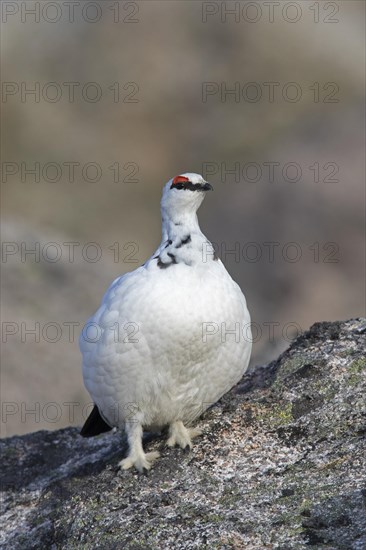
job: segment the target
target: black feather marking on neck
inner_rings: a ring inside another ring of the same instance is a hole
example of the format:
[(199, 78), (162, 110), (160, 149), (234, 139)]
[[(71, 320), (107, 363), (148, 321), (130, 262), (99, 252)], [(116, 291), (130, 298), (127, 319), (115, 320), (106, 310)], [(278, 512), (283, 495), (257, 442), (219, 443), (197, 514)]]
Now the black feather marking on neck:
[(176, 247), (176, 248), (180, 248), (184, 245), (189, 244), (187, 243), (191, 242), (191, 235), (189, 235), (181, 241)]
[(159, 255), (157, 258), (158, 260), (157, 264), (160, 269), (165, 269), (171, 266), (172, 265), (177, 264), (176, 258), (175, 258), (174, 254), (170, 253), (168, 253), (168, 255), (171, 259), (173, 261), (166, 263), (164, 263), (161, 259)]
[(160, 269), (165, 269), (169, 267), (169, 266), (173, 264), (171, 263), (163, 263), (160, 258), (161, 257), (158, 257), (158, 260), (157, 264)]
[(176, 264), (177, 262), (174, 254), (168, 252), (168, 256), (172, 259), (172, 263), (171, 261), (172, 264)]

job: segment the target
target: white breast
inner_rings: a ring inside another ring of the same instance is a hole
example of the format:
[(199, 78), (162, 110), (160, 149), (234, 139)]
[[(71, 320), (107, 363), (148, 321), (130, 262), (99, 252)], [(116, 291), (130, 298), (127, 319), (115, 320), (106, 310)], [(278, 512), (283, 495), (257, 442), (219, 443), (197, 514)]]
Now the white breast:
[[(98, 311), (88, 322), (90, 329), (81, 335), (80, 345), (83, 356), (83, 374), (86, 387), (106, 420), (113, 425), (122, 427), (138, 411), (144, 427), (160, 427), (178, 418), (189, 424), (211, 404), (215, 402), (239, 380), (247, 368), (251, 350), (249, 322), (250, 318), (242, 291), (231, 278), (220, 261), (192, 266), (182, 264), (172, 265), (167, 269), (160, 269), (152, 262), (116, 280), (108, 290)], [(96, 323), (94, 334), (90, 323)], [(93, 337), (86, 339), (87, 332)]]

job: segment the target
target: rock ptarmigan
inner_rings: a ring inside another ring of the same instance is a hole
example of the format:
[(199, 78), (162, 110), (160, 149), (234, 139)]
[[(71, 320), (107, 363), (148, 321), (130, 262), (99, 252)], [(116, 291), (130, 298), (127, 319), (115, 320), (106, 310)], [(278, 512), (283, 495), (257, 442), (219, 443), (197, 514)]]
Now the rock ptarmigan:
[(168, 446), (192, 447), (192, 439), (202, 432), (191, 424), (210, 406), (238, 382), (248, 367), (251, 350), (250, 317), (243, 294), (216, 255), (211, 244), (200, 230), (196, 213), (211, 185), (196, 173), (185, 173), (172, 179), (165, 185), (161, 202), (162, 222), (162, 240), (158, 249), (144, 265), (133, 271), (117, 278), (108, 289), (97, 312), (86, 324), (80, 337), (80, 347), (83, 357), (83, 379), (95, 405), (81, 432), (84, 437), (90, 437), (109, 430), (113, 427), (124, 428), (128, 437), (129, 455), (118, 464), (124, 470), (134, 466), (140, 472), (150, 469), (159, 452), (144, 452), (142, 444), (143, 428), (153, 431), (169, 426)]

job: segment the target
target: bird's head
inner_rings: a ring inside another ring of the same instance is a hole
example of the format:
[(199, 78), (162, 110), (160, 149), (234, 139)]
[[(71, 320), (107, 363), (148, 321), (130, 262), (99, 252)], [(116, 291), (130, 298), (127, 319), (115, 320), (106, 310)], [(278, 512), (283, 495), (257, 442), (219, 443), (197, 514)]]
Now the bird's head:
[(212, 185), (204, 180), (204, 179), (201, 175), (194, 173), (186, 173), (173, 177), (164, 187), (161, 204), (162, 210), (168, 216), (186, 212), (187, 214), (196, 212), (201, 204), (204, 198), (206, 192), (213, 189)]

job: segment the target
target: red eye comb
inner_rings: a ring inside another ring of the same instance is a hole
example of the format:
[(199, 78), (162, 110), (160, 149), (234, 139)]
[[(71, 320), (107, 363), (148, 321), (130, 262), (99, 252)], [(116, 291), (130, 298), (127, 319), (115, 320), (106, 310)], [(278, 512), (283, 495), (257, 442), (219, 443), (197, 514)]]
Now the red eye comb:
[(189, 182), (189, 179), (186, 177), (178, 175), (179, 176), (174, 177), (173, 181), (172, 182), (173, 185), (177, 185), (176, 184)]

